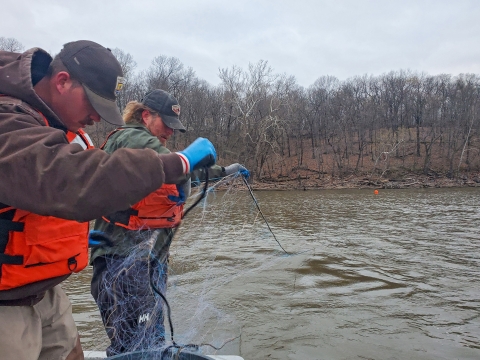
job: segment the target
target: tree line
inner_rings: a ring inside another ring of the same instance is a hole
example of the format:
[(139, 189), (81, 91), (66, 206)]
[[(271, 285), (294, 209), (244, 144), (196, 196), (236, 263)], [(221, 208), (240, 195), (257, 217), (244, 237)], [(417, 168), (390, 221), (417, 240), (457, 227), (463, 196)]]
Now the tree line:
[[(275, 73), (266, 60), (261, 60), (243, 69), (237, 66), (219, 69), (220, 83), (216, 87), (197, 77), (193, 69), (185, 66), (178, 58), (161, 55), (154, 58), (147, 69), (137, 70), (135, 61), (132, 55), (117, 48), (112, 50), (123, 68), (126, 80), (124, 88), (117, 101), (121, 110), (130, 100), (140, 100), (148, 90), (159, 88), (172, 93), (181, 105), (181, 120), (187, 129), (186, 134), (175, 134), (168, 145), (171, 150), (182, 149), (199, 136), (207, 137), (215, 144), (219, 157), (219, 163), (241, 162), (250, 169), (255, 180), (276, 180), (295, 176), (306, 171), (320, 178), (327, 176), (343, 178), (350, 175), (374, 177), (394, 176), (409, 172), (454, 177), (480, 170), (479, 116), (480, 112), (480, 78), (477, 74), (433, 75), (404, 70), (394, 71), (377, 76), (363, 75), (342, 81), (332, 76), (321, 76), (308, 87), (299, 86), (294, 76)], [(87, 130), (96, 145), (101, 144), (112, 127), (102, 122)]]

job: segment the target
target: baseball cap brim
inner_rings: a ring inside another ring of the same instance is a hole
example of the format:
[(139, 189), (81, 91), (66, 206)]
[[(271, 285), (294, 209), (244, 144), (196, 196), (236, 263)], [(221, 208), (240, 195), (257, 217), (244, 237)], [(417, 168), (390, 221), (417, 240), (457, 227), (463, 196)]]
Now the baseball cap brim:
[(185, 133), (186, 131), (185, 127), (181, 123), (177, 117), (169, 116), (162, 114), (160, 114), (162, 121), (170, 128), (175, 130), (179, 130), (180, 132)]
[(86, 86), (82, 84), (88, 99), (95, 110), (100, 116), (104, 120), (110, 124), (120, 126), (125, 125), (119, 110), (115, 101), (110, 100), (105, 98), (98, 95), (92, 91)]

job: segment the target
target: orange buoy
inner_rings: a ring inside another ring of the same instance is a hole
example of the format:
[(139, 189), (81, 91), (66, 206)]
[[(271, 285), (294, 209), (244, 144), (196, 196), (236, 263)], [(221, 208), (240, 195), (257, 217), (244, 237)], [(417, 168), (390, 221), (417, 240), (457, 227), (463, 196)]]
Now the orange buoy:
[(374, 194), (377, 195), (379, 194), (379, 191), (378, 190), (374, 190)]

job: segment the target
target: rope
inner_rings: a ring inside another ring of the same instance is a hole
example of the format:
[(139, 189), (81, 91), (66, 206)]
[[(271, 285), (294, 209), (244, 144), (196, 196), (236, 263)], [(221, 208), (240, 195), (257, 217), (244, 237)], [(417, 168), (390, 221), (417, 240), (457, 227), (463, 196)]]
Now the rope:
[[(151, 289), (160, 296), (165, 304), (167, 308), (167, 313), (168, 321), (170, 329), (171, 340), (173, 345), (172, 346), (177, 348), (186, 347), (192, 347), (196, 346), (198, 350), (198, 345), (189, 344), (189, 345), (178, 346), (174, 340), (174, 333), (173, 324), (171, 316), (171, 309), (169, 304), (166, 298), (156, 286), (153, 281), (153, 271), (151, 271), (149, 275)], [(198, 204), (206, 195), (208, 188), (209, 179), (208, 174), (208, 168), (204, 166), (205, 174), (205, 184), (202, 190), (201, 196), (182, 214), (182, 220), (192, 209), (198, 205)], [(164, 248), (170, 245), (179, 227), (179, 226), (173, 229), (172, 234), (169, 241), (160, 249), (159, 253), (161, 253)], [(149, 266), (149, 271), (151, 268)], [(170, 347), (166, 349), (167, 351)]]
[(258, 210), (266, 224), (269, 230), (273, 236), (275, 240), (283, 251), (288, 255), (290, 255), (283, 247), (280, 243), (278, 239), (276, 237), (269, 224), (259, 206), (258, 202), (253, 193), (253, 191), (247, 181), (245, 177), (242, 176), (242, 178), (249, 191), (252, 198)]

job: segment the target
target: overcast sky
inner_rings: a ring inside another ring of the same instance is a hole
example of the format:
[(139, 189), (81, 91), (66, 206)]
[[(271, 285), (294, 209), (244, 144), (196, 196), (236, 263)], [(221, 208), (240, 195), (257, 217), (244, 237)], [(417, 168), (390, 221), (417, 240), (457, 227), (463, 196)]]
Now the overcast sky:
[(109, 48), (117, 47), (132, 55), (137, 63), (137, 70), (146, 69), (156, 55), (176, 56), (185, 66), (193, 68), (197, 76), (214, 85), (219, 84), (218, 69), (236, 65), (246, 70), (249, 64), (265, 59), (275, 72), (295, 76), (299, 84), (307, 87), (322, 75), (331, 75), (343, 80), (356, 75), (378, 75), (394, 70), (410, 70), (435, 75), (441, 73), (456, 75), (463, 73), (480, 73), (480, 0), (289, 0), (115, 0), (5, 0), (1, 11), (0, 36), (17, 38), (26, 48), (39, 46), (53, 54), (57, 53), (65, 42), (83, 39), (93, 40)]

